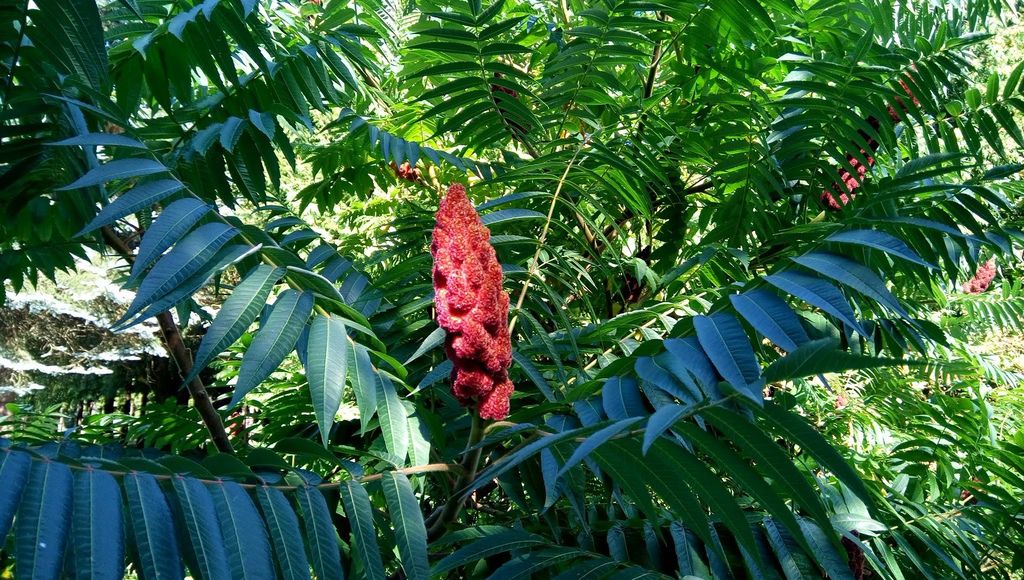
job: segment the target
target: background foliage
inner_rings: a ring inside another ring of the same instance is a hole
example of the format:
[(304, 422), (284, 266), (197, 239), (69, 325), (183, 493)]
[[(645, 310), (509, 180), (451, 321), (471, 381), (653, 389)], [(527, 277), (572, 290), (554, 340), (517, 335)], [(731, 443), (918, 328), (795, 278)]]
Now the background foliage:
[[(1004, 2), (814, 2), (784, 0), (540, 2), (340, 0), (26, 0), (0, 5), (0, 271), (14, 293), (79, 265), (94, 249), (120, 260), (113, 276), (135, 295), (110, 326), (120, 332), (154, 318), (176, 385), (137, 384), (117, 396), (134, 404), (92, 415), (32, 398), (0, 423), (0, 564), (19, 576), (266, 577), (724, 577), (1006, 577), (1024, 567), (1024, 459), (1019, 369), (986, 352), (985, 333), (1018, 331), (1024, 307), (1018, 282), (1022, 63), (997, 71), (987, 32), (1016, 22), (1015, 5)], [(508, 420), (480, 426), (448, 393), (442, 334), (433, 319), (428, 243), (440, 192), (453, 181), (467, 182), (503, 265), (511, 298), (516, 393)], [(981, 292), (967, 282), (992, 263), (997, 275)]]

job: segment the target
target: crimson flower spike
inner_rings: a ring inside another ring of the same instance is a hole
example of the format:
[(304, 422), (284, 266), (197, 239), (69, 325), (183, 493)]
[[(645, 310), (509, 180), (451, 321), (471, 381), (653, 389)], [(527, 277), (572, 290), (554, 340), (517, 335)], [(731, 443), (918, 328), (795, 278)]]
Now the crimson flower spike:
[(452, 184), (441, 202), (437, 213), (431, 248), (433, 259), (433, 282), (438, 323), (446, 332), (445, 351), (453, 366), (451, 380), (453, 396), (464, 406), (475, 405), (481, 419), (502, 420), (508, 415), (510, 398), (514, 387), (508, 377), (508, 369), (511, 363), (511, 345), (508, 324), (509, 296), (502, 288), (502, 270), (490, 241), (490, 232), (482, 222), (461, 184)]

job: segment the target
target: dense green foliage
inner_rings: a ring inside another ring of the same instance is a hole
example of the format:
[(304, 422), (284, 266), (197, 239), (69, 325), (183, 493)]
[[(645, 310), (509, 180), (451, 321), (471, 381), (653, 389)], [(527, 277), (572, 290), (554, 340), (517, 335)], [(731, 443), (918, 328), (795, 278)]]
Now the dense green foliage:
[[(87, 258), (89, 249), (119, 256), (124, 267), (114, 275), (136, 296), (112, 327), (123, 331), (154, 317), (193, 406), (171, 397), (75, 423), (56, 410), (23, 407), (0, 423), (0, 559), (20, 577), (121, 577), (129, 568), (143, 577), (412, 577), (863, 577), (866, 569), (882, 578), (1007, 576), (1024, 567), (1024, 399), (1014, 390), (1019, 378), (973, 348), (979, 330), (1020, 327), (1024, 306), (1020, 286), (998, 279), (987, 293), (964, 294), (964, 283), (990, 258), (1008, 273), (1024, 238), (1019, 226), (1024, 62), (1003, 77), (975, 68), (990, 29), (1016, 16), (1008, 2), (725, 0), (715, 2), (392, 0), (20, 0), (0, 5), (0, 274), (14, 292)], [(448, 391), (444, 335), (434, 322), (429, 241), (440, 194), (451, 181), (465, 183), (491, 233), (511, 298), (514, 395), (509, 419), (481, 425)]]

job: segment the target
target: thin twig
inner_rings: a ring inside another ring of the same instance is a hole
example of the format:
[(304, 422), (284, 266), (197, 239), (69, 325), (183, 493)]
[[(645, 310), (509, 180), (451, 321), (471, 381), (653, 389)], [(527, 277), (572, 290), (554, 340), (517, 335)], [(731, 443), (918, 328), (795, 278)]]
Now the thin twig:
[[(224, 426), (223, 421), (201, 379), (197, 376), (187, 384), (195, 407), (209, 433), (212, 441), (218, 450), (224, 453), (233, 453), (234, 451)], [(180, 329), (168, 310), (155, 315), (163, 337), (163, 344), (175, 363), (182, 377), (189, 376), (193, 367), (193, 360), (181, 337)], [(134, 253), (113, 229), (106, 225), (102, 229), (102, 235), (107, 244), (130, 264), (134, 262)]]
[(550, 204), (545, 223), (538, 241), (537, 248), (528, 268), (527, 274), (515, 305), (516, 314), (509, 323), (509, 333), (511, 334), (515, 327), (518, 317), (518, 312), (522, 306), (532, 277), (537, 273), (539, 258), (549, 231), (556, 205), (566, 179), (574, 163), (586, 144), (585, 141), (574, 153), (558, 182)]
[[(48, 463), (61, 463), (72, 470), (89, 472), (98, 471), (106, 473), (116, 477), (123, 477), (131, 475), (144, 474), (150, 475), (158, 480), (169, 480), (185, 476), (181, 474), (159, 474), (136, 470), (127, 471), (111, 470), (95, 467), (91, 465), (78, 465), (57, 461), (48, 457), (38, 457), (17, 448), (0, 448), (0, 452), (22, 451), (33, 461)], [(455, 464), (433, 463), (396, 469), (360, 477), (353, 479), (361, 483), (367, 483), (381, 479), (387, 473), (400, 473), (408, 475), (415, 475), (428, 473), (456, 471), (461, 467)], [(235, 483), (245, 489), (270, 488), (286, 491), (300, 489), (306, 487), (314, 487), (318, 489), (330, 489), (339, 487), (346, 484), (348, 480), (340, 482), (326, 482), (310, 486), (257, 484), (237, 482), (225, 479), (207, 479), (189, 476), (205, 485), (221, 485), (228, 482)], [(87, 457), (77, 461), (88, 461)]]
[(443, 534), (448, 524), (456, 519), (466, 500), (465, 494), (460, 493), (462, 489), (472, 483), (476, 476), (482, 449), (476, 445), (483, 437), (485, 430), (484, 420), (479, 417), (475, 410), (470, 410), (472, 420), (470, 433), (467, 443), (465, 456), (461, 465), (463, 470), (456, 483), (452, 494), (440, 514), (430, 527), (428, 531), (428, 539), (433, 540)]

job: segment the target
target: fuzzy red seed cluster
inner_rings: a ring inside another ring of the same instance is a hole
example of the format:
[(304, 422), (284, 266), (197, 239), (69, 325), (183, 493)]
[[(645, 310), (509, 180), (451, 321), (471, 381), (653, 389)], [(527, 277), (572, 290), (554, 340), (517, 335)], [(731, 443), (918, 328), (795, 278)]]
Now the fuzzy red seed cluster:
[(397, 178), (412, 182), (417, 183), (422, 181), (422, 174), (421, 170), (413, 166), (407, 161), (403, 162), (400, 167), (393, 161), (389, 164)]
[(453, 395), (464, 405), (476, 404), (480, 418), (499, 420), (507, 417), (513, 386), (507, 375), (511, 360), (511, 345), (508, 324), (509, 296), (502, 290), (502, 271), (494, 250), (489, 241), (490, 235), (460, 184), (452, 184), (440, 204), (430, 250), (434, 258), (433, 279), (438, 323), (447, 333), (445, 347), (447, 355), (453, 363), (451, 378)]
[[(879, 143), (872, 138), (864, 131), (860, 129), (859, 134), (867, 143), (870, 149), (870, 153), (861, 147), (860, 152), (867, 162), (866, 165), (853, 155), (847, 154), (848, 167), (842, 167), (838, 170), (839, 174), (839, 180), (833, 183), (830, 189), (824, 190), (820, 196), (820, 200), (825, 209), (829, 211), (839, 211), (854, 198), (869, 168), (874, 165), (876, 159), (870, 154), (878, 149)], [(915, 106), (920, 106), (920, 102), (904, 80), (899, 80), (900, 85)], [(902, 120), (897, 112), (891, 105), (887, 105), (888, 116), (894, 125)], [(877, 131), (881, 124), (876, 117), (870, 116), (866, 121)], [(901, 97), (896, 97), (895, 102), (906, 112), (908, 108)]]
[(979, 294), (987, 290), (989, 286), (994, 279), (996, 274), (996, 269), (993, 259), (979, 266), (974, 277), (967, 282), (964, 287), (964, 292), (974, 294)]

